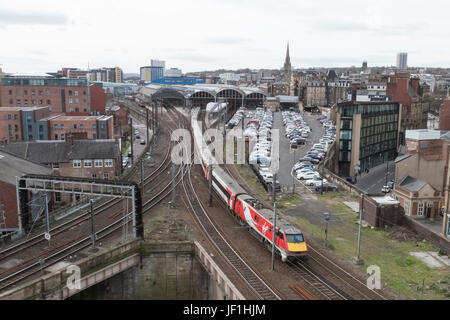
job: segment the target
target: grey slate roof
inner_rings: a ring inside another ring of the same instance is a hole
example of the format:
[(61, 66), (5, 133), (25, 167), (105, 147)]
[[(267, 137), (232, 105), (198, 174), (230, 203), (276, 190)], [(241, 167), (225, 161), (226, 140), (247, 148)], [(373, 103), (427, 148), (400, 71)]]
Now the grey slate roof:
[(395, 160), (395, 163), (398, 163), (412, 156), (411, 154), (405, 154), (403, 155), (398, 156)]
[(426, 184), (427, 183), (409, 176), (406, 176), (398, 185), (412, 192), (417, 192), (423, 188)]
[(119, 155), (118, 145), (116, 144), (114, 140), (76, 140), (71, 147), (64, 141), (49, 141), (21, 142), (8, 144), (2, 148), (3, 150), (22, 158), (28, 160), (38, 163), (61, 163), (70, 162), (71, 160), (98, 159), (116, 159)]
[(0, 181), (15, 185), (16, 183), (16, 176), (19, 177), (23, 176), (27, 174), (32, 174), (51, 175), (53, 171), (49, 168), (26, 160), (25, 160), (5, 152), (0, 151)]

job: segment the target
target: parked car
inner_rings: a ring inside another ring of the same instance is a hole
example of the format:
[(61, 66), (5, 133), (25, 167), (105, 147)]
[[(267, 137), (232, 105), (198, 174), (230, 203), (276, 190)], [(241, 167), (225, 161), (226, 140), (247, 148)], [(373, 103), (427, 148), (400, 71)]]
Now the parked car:
[(321, 189), (324, 191), (322, 192), (327, 192), (332, 191), (330, 192), (335, 192), (339, 189), (338, 188), (336, 185), (332, 184), (327, 184), (323, 186), (323, 189), (322, 188), (322, 186), (316, 186), (315, 189), (316, 192), (320, 192), (321, 190)]
[(384, 193), (388, 193), (392, 190), (391, 189), (390, 187), (386, 185), (387, 186), (383, 186), (382, 188), (382, 192)]
[(141, 145), (145, 145), (146, 143), (146, 141), (145, 140), (141, 140), (140, 143)]
[(300, 180), (307, 180), (315, 178), (319, 178), (320, 177), (318, 173), (316, 172), (305, 172), (307, 173), (300, 174), (296, 177)]
[[(308, 186), (315, 186), (313, 187), (321, 186), (322, 184), (322, 179), (318, 178), (320, 179), (313, 179), (307, 180), (305, 184)], [(328, 181), (325, 179), (323, 179), (323, 183), (324, 185), (328, 184)]]
[(357, 181), (356, 177), (352, 176), (350, 176), (346, 178), (346, 181), (351, 183), (352, 184), (356, 184), (357, 182)]

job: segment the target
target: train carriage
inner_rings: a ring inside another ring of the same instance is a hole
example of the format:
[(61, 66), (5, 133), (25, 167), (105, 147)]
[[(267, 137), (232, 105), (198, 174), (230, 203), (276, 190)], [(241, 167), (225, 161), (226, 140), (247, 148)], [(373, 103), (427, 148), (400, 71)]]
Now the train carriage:
[[(251, 233), (269, 248), (273, 245), (273, 211), (265, 208), (255, 199), (251, 196), (227, 173), (218, 165), (204, 139), (202, 131), (198, 121), (198, 117), (200, 109), (192, 109), (192, 116), (191, 123), (194, 134), (194, 147), (201, 164), (207, 180), (210, 180), (210, 164), (214, 164), (212, 178), (212, 186), (214, 190), (227, 205), (229, 211), (239, 220), (242, 225), (246, 225)], [(283, 261), (286, 261), (289, 257), (302, 256), (306, 256), (308, 251), (306, 242), (302, 232), (285, 220), (277, 217), (276, 236), (275, 246)]]

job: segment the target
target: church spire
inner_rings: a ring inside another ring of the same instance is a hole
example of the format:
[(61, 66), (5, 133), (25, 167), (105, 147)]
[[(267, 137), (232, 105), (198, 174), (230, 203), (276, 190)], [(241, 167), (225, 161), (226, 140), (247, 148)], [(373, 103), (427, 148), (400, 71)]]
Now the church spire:
[(291, 65), (289, 49), (289, 43), (288, 41), (287, 45), (286, 60), (285, 58), (284, 70), (285, 72), (289, 72), (290, 74), (291, 70)]

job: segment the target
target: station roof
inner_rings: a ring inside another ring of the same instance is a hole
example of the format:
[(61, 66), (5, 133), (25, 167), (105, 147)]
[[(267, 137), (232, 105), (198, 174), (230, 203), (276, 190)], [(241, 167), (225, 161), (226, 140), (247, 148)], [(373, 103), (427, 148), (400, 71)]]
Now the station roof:
[(210, 93), (214, 97), (218, 95), (221, 91), (228, 90), (232, 90), (236, 91), (245, 97), (251, 94), (255, 93), (259, 93), (265, 97), (266, 95), (263, 90), (253, 87), (245, 87), (229, 85), (217, 84), (206, 84), (184, 85), (167, 85), (153, 84), (149, 84), (141, 89), (141, 93), (149, 95), (155, 94), (159, 91), (166, 90), (173, 90), (184, 96), (187, 100), (194, 94), (200, 92), (206, 92)]

